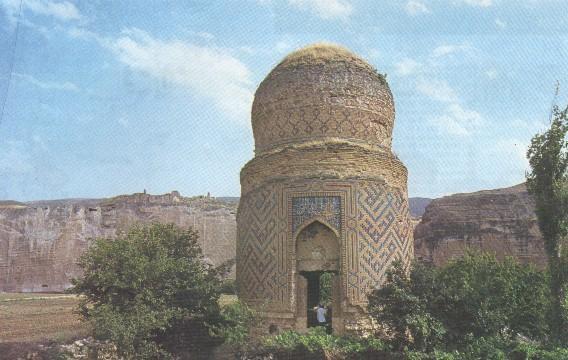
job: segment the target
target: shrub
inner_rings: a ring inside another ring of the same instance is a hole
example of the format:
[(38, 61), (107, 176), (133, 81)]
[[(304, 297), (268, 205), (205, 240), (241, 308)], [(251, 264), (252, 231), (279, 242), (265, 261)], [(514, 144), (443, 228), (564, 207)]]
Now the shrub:
[(478, 350), (482, 344), (473, 345), (471, 339), (488, 338), (513, 339), (517, 334), (536, 340), (545, 340), (548, 332), (546, 317), (549, 300), (546, 274), (537, 270), (533, 267), (521, 265), (510, 259), (499, 261), (493, 255), (469, 252), (462, 257), (438, 268), (416, 263), (407, 271), (399, 262), (388, 272), (385, 286), (370, 293), (368, 310), (371, 316), (387, 327), (396, 348), (431, 353), (437, 349), (461, 350), (476, 345)]
[(236, 295), (236, 283), (235, 279), (226, 279), (222, 284), (220, 290), (222, 294), (232, 295)]
[(198, 243), (198, 233), (191, 229), (184, 230), (172, 225), (155, 224), (134, 227), (114, 240), (99, 239), (84, 253), (79, 262), (84, 274), (81, 278), (74, 280), (72, 292), (83, 295), (79, 311), (93, 326), (95, 338), (103, 340), (110, 340), (115, 343), (123, 356), (127, 358), (166, 358), (177, 347), (198, 346), (200, 342), (208, 340), (208, 332), (205, 323), (214, 324), (222, 322), (218, 301), (222, 279), (227, 271), (226, 265), (215, 269), (205, 261)]
[(347, 336), (339, 336), (326, 333), (325, 329), (321, 327), (316, 327), (308, 330), (307, 334), (300, 334), (294, 331), (285, 331), (280, 334), (263, 338), (263, 345), (265, 350), (269, 351), (294, 353), (296, 354), (300, 351), (313, 354), (321, 354), (325, 353), (332, 354), (337, 358), (357, 358), (357, 356), (371, 352), (382, 352), (388, 349), (387, 345), (381, 340), (374, 338), (363, 338)]
[(211, 334), (216, 337), (221, 338), (228, 344), (241, 346), (245, 345), (250, 338), (250, 330), (252, 325), (256, 319), (256, 313), (240, 300), (222, 307), (221, 316), (223, 321), (217, 324), (211, 324), (209, 327)]
[(428, 303), (434, 295), (436, 284), (434, 280), (435, 269), (416, 264), (413, 268), (410, 276), (401, 262), (396, 262), (393, 267), (387, 274), (386, 284), (381, 288), (372, 292), (369, 297), (368, 312), (377, 322), (386, 326), (391, 336), (391, 341), (396, 349), (401, 350), (405, 348), (422, 351), (430, 351), (441, 342), (446, 331), (442, 323), (429, 312)]

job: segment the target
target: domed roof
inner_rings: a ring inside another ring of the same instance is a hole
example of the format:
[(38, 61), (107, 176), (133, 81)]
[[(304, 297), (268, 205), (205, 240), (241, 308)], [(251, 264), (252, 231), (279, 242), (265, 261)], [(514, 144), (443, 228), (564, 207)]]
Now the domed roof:
[(374, 68), (364, 60), (344, 47), (335, 44), (327, 43), (316, 43), (297, 50), (287, 55), (276, 67), (281, 70), (285, 68), (292, 68), (301, 65), (319, 65), (331, 62), (348, 62), (353, 65), (368, 69), (374, 72)]
[(384, 77), (365, 61), (345, 48), (331, 44), (314, 44), (293, 52), (284, 58), (268, 75), (260, 85), (256, 92), (252, 110), (252, 123), (257, 153), (287, 144), (311, 141), (342, 140), (364, 143), (373, 146), (390, 148), (394, 116), (394, 104), (391, 92)]

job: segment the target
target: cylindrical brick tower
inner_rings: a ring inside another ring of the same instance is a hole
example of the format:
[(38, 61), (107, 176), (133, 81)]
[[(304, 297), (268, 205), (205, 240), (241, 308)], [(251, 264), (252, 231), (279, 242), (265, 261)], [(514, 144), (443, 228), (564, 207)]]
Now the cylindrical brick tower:
[(391, 151), (392, 132), (395, 118), (393, 98), (385, 78), (364, 60), (340, 46), (316, 44), (291, 53), (271, 71), (257, 89), (252, 110), (252, 121), (255, 143), (255, 156), (241, 171), (241, 199), (237, 216), (237, 282), (240, 298), (260, 312), (263, 318), (259, 325), (262, 332), (290, 329), (302, 330), (312, 325), (313, 307), (319, 302), (320, 276), (325, 273), (331, 273), (331, 302), (327, 316), (337, 334), (368, 326), (366, 307), (368, 292), (384, 282), (385, 272), (396, 258), (409, 262), (413, 255), (413, 242), (407, 195), (407, 169)]

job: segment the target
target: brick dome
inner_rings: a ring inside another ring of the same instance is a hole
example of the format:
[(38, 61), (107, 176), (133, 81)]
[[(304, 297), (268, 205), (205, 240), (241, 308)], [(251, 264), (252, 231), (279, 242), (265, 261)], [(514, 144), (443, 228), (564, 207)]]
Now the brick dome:
[(284, 58), (268, 75), (262, 82), (256, 92), (252, 110), (252, 124), (255, 141), (256, 152), (260, 153), (283, 145), (313, 141), (346, 141), (390, 149), (392, 132), (395, 117), (393, 97), (386, 81), (370, 64), (343, 47), (329, 44), (314, 44), (296, 51)]

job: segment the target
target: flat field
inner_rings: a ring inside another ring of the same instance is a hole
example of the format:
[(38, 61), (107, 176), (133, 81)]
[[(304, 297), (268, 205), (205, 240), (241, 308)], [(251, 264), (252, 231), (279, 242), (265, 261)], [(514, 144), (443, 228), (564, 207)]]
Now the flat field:
[[(90, 331), (87, 326), (80, 322), (80, 317), (74, 313), (78, 303), (78, 296), (61, 294), (21, 293), (0, 293), (0, 343), (17, 343), (48, 342), (53, 341), (60, 342), (88, 336)], [(222, 295), (219, 302), (222, 307), (237, 300), (235, 295)]]
[[(80, 321), (80, 317), (75, 312), (79, 299), (76, 295), (31, 293), (0, 293), (0, 359), (16, 359), (29, 352), (37, 351), (39, 344), (62, 343), (68, 343), (76, 339), (88, 337), (90, 333), (88, 326)], [(225, 306), (237, 300), (235, 295), (222, 295), (219, 301), (221, 306)]]

